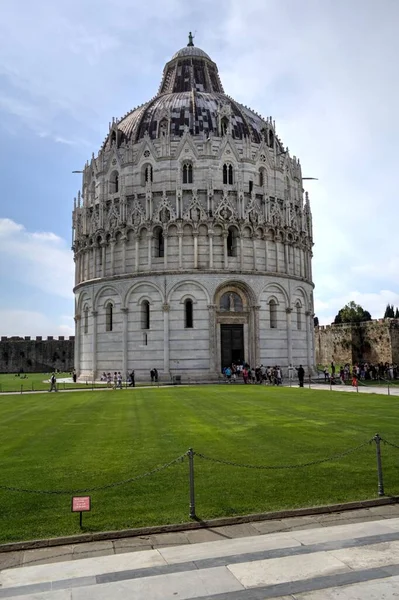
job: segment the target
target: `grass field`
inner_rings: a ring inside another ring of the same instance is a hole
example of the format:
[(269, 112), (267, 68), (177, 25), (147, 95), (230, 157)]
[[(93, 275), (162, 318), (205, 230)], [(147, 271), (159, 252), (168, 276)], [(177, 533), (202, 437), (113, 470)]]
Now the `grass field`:
[[(21, 391), (21, 385), (23, 392), (30, 391), (42, 391), (46, 390), (50, 387), (48, 381), (51, 377), (51, 373), (27, 373), (26, 376), (19, 377), (14, 374), (0, 374), (0, 392), (4, 392)], [(84, 387), (87, 383), (59, 383), (59, 389), (76, 389)], [(57, 373), (56, 375), (57, 379), (66, 378), (71, 378), (71, 373)]]
[[(355, 446), (371, 438), (377, 431), (388, 440), (399, 443), (397, 397), (354, 394), (293, 388), (274, 388), (219, 385), (215, 386), (83, 392), (77, 393), (0, 396), (0, 485), (40, 490), (72, 490), (104, 485), (144, 473), (181, 455), (191, 447), (207, 456), (256, 465), (296, 464), (330, 456)], [(378, 495), (374, 443), (340, 460), (301, 469), (263, 471), (217, 464), (195, 457), (197, 515), (200, 519), (369, 498)], [(94, 531), (187, 521), (189, 500), (188, 481), (188, 463), (186, 459), (163, 471), (133, 483), (92, 493), (92, 512), (84, 515), (84, 529)], [(2, 542), (75, 533), (79, 531), (79, 517), (70, 513), (71, 494), (61, 495), (33, 494), (0, 490), (0, 538)], [(398, 462), (399, 450), (382, 445), (386, 494), (399, 494)]]

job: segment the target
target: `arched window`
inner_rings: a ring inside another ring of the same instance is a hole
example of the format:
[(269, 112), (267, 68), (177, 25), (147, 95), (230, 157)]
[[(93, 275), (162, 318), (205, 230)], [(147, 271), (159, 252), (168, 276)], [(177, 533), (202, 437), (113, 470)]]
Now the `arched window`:
[(270, 128), (269, 133), (269, 147), (273, 148), (274, 146), (274, 135), (272, 130)]
[(87, 306), (84, 309), (84, 321), (83, 330), (84, 334), (88, 334), (88, 316), (89, 310)]
[(232, 185), (233, 183), (233, 169), (232, 165), (223, 164), (223, 184), (228, 185), (226, 184)]
[(302, 325), (301, 306), (299, 302), (298, 301), (296, 304), (296, 309), (297, 325), (297, 329), (301, 331)]
[(193, 302), (191, 299), (187, 299), (184, 304), (185, 312), (185, 328), (193, 328)]
[(227, 117), (223, 117), (221, 120), (221, 136), (225, 136), (228, 133), (229, 121)]
[(270, 328), (277, 328), (277, 305), (276, 300), (272, 299), (269, 301), (270, 321)]
[(259, 171), (259, 185), (260, 187), (264, 187), (266, 180), (265, 172), (264, 168), (261, 168)]
[(154, 235), (155, 241), (155, 257), (164, 257), (164, 238), (163, 231), (160, 227), (155, 229)]
[(183, 184), (189, 184), (193, 183), (193, 167), (191, 163), (185, 163), (183, 166)]
[(108, 302), (106, 306), (106, 331), (109, 332), (113, 330), (113, 306), (111, 302)]
[(115, 144), (117, 139), (116, 132), (114, 131), (112, 131), (111, 136), (111, 145)]
[(237, 255), (237, 241), (238, 237), (237, 235), (237, 231), (234, 227), (230, 227), (228, 231), (227, 240), (227, 255), (230, 257), (236, 257)]
[(143, 166), (142, 177), (142, 184), (144, 187), (146, 183), (153, 182), (153, 170), (152, 165), (148, 164), (147, 164)]
[(148, 300), (144, 300), (141, 305), (141, 328), (144, 329), (150, 329), (150, 305)]
[(119, 175), (117, 171), (113, 171), (111, 174), (109, 182), (109, 193), (113, 194), (118, 192), (119, 190)]
[(168, 133), (168, 122), (165, 118), (161, 120), (159, 127), (159, 137), (166, 137), (166, 136)]
[(249, 193), (251, 194), (253, 190), (253, 180), (249, 180)]

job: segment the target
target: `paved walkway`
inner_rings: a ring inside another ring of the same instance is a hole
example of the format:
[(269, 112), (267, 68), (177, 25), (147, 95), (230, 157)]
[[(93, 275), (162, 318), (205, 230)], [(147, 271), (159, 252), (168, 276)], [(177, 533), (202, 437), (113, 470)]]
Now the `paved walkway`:
[[(246, 524), (121, 540), (20, 552), (0, 554), (3, 561), (0, 573), (0, 598), (47, 600), (126, 600), (182, 600), (193, 598), (200, 600), (263, 600), (267, 598), (313, 600), (379, 600), (399, 597), (399, 505), (387, 505), (352, 511)], [(16, 566), (4, 562), (7, 556)]]

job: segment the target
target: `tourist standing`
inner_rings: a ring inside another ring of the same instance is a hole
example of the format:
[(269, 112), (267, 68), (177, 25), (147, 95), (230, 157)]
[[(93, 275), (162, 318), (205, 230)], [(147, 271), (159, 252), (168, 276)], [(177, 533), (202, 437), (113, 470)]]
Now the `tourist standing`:
[(117, 377), (117, 387), (120, 389), (122, 389), (122, 377), (121, 372), (118, 372)]
[(305, 372), (301, 364), (297, 370), (297, 371), (299, 382), (299, 387), (304, 387), (304, 380)]

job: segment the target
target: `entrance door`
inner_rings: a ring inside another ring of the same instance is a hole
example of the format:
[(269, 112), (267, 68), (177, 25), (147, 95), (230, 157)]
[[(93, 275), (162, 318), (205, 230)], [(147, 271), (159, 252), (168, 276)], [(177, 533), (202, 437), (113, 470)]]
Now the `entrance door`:
[(222, 368), (229, 366), (233, 363), (237, 363), (245, 360), (244, 353), (244, 342), (243, 325), (241, 324), (236, 325), (232, 324), (221, 324), (221, 364)]

